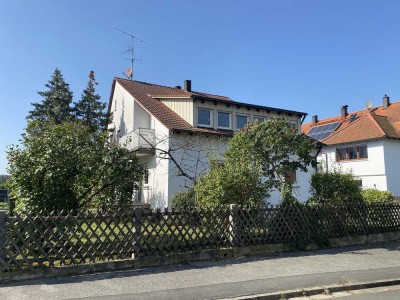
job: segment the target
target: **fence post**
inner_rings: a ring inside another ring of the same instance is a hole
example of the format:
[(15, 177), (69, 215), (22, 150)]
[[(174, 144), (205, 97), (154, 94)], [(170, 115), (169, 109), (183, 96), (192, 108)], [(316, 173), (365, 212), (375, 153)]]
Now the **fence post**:
[[(7, 215), (5, 211), (0, 211), (0, 261), (6, 261), (6, 251), (5, 246), (6, 248), (7, 234), (6, 222), (7, 220)], [(4, 264), (3, 266), (0, 262), (0, 273), (2, 273), (6, 267)]]
[(239, 246), (239, 234), (238, 230), (239, 224), (238, 216), (239, 206), (236, 204), (230, 204), (229, 207), (230, 211), (229, 218), (229, 232), (230, 240), (232, 247), (236, 247)]
[(142, 230), (142, 223), (143, 225), (142, 216), (142, 210), (140, 209), (136, 209), (135, 211), (134, 209), (133, 220), (133, 225), (134, 229), (133, 236), (133, 251), (132, 258), (135, 259), (139, 259), (142, 245), (141, 246)]

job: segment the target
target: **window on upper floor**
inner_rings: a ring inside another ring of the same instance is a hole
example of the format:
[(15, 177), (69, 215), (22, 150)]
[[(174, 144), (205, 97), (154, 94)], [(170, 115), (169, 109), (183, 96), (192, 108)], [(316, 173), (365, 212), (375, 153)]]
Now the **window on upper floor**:
[(197, 119), (198, 126), (200, 126), (211, 127), (212, 125), (211, 110), (199, 108), (198, 111), (198, 121)]
[(367, 146), (365, 145), (360, 145), (358, 146), (354, 146), (343, 148), (336, 149), (337, 159), (337, 161), (355, 160), (364, 159), (368, 158)]
[(218, 111), (218, 128), (227, 129), (231, 129), (231, 113)]
[(260, 123), (265, 121), (265, 118), (260, 116), (254, 116), (253, 119), (255, 121), (261, 122)]
[(249, 117), (245, 115), (236, 115), (236, 129), (240, 129), (246, 126), (248, 122)]

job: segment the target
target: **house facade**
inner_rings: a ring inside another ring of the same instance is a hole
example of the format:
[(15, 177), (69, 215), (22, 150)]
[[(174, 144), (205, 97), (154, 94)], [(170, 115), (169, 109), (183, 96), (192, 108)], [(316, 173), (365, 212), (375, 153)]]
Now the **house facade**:
[[(235, 101), (228, 97), (193, 91), (191, 87), (191, 81), (186, 80), (183, 87), (168, 87), (143, 82), (114, 78), (108, 108), (113, 117), (113, 122), (107, 126), (111, 140), (136, 152), (141, 164), (147, 169), (148, 175), (142, 183), (140, 189), (134, 192), (134, 202), (149, 204), (153, 207), (170, 207), (172, 198), (175, 194), (193, 186), (193, 182), (206, 173), (210, 167), (209, 163), (210, 157), (218, 160), (220, 156), (226, 149), (229, 141), (235, 130), (242, 128), (248, 123), (255, 120), (264, 121), (276, 118), (286, 118), (300, 133), (301, 123), (306, 114), (301, 112), (249, 104)], [(307, 200), (309, 196), (309, 182), (311, 174), (298, 171), (293, 175), (294, 185), (294, 194), (300, 200)], [(268, 202), (276, 203), (280, 200), (278, 192), (273, 192)]]
[(396, 196), (400, 196), (400, 161), (399, 157), (400, 149), (400, 102), (390, 103), (389, 97), (385, 95), (382, 105), (377, 107), (368, 107), (363, 110), (349, 113), (347, 105), (341, 108), (341, 115), (319, 121), (317, 116), (313, 116), (313, 122), (302, 125), (302, 131), (322, 143), (323, 146), (318, 156), (319, 169), (327, 171), (338, 168), (346, 172), (352, 172), (353, 176), (358, 179), (362, 188), (373, 188), (384, 191), (390, 191)]

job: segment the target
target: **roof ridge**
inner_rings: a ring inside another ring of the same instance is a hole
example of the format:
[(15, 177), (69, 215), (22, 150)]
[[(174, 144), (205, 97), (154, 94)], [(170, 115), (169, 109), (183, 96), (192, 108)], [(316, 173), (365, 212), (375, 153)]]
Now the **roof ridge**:
[[(371, 109), (366, 108), (351, 112), (348, 113), (348, 115), (350, 115), (360, 113), (365, 111), (370, 113), (373, 112), (375, 113), (379, 108), (383, 107), (383, 105), (379, 105), (379, 106), (374, 107)], [(337, 118), (341, 118), (341, 116), (339, 115), (335, 115), (337, 116), (334, 116), (322, 119), (318, 121), (318, 123), (323, 122), (326, 120), (334, 119)], [(391, 102), (388, 108), (389, 110), (392, 105), (397, 104), (395, 105), (400, 105), (400, 100), (393, 102)], [(312, 123), (311, 121), (304, 124), (303, 125), (311, 124)], [(378, 116), (380, 116), (379, 114)], [(330, 121), (326, 121), (328, 122)]]
[(114, 77), (114, 79), (118, 80), (122, 80), (130, 82), (133, 82), (142, 84), (146, 84), (148, 85), (161, 87), (166, 88), (177, 90), (188, 93), (191, 93), (184, 90), (174, 87), (172, 87), (164, 85), (155, 84), (147, 82), (135, 80), (131, 80), (119, 77)]
[(197, 93), (204, 94), (212, 96), (215, 96), (222, 97), (230, 99), (234, 101), (234, 100), (227, 96), (216, 94), (209, 93), (197, 91), (192, 91), (192, 93)]

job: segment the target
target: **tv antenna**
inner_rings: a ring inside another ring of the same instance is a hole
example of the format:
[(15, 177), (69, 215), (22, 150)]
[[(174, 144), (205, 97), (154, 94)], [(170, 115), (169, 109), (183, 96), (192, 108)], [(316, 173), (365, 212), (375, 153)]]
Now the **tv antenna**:
[(112, 27), (116, 30), (130, 37), (131, 39), (131, 46), (124, 52), (130, 52), (131, 56), (131, 57), (129, 60), (131, 61), (131, 65), (126, 72), (123, 72), (123, 75), (129, 79), (132, 80), (133, 78), (133, 66), (135, 61), (142, 61), (140, 60), (135, 59), (134, 50), (134, 41), (136, 40), (142, 43), (147, 44), (149, 44), (148, 43), (135, 36), (120, 29), (116, 27)]

